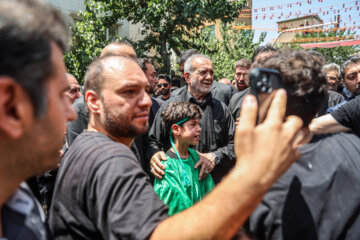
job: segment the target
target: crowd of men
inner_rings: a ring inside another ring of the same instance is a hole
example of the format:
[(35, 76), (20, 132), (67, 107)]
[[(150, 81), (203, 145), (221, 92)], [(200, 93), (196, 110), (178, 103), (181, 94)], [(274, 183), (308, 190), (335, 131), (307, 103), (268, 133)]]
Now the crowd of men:
[[(360, 235), (360, 123), (360, 55), (351, 56), (340, 66), (333, 63), (327, 64), (319, 52), (280, 50), (269, 45), (259, 47), (254, 53), (252, 59), (239, 59), (234, 65), (234, 80), (224, 79), (214, 80), (214, 67), (210, 58), (193, 49), (186, 50), (178, 57), (179, 70), (186, 84), (182, 87), (173, 88), (171, 76), (157, 73), (151, 59), (138, 58), (133, 47), (126, 41), (113, 42), (105, 47), (100, 55), (87, 68), (83, 88), (73, 75), (65, 71), (64, 55), (69, 39), (68, 26), (59, 12), (40, 0), (1, 0), (0, 5), (0, 169), (0, 239), (233, 239), (359, 239)], [(211, 174), (216, 186), (205, 198), (193, 206), (170, 217), (167, 206), (159, 199), (152, 186), (154, 178), (161, 179), (165, 176), (166, 151), (170, 148), (169, 135), (162, 124), (162, 112), (175, 102), (189, 102), (197, 105), (203, 113), (200, 121), (201, 131), (198, 145), (194, 147), (200, 157), (194, 168), (199, 169), (199, 181)], [(252, 68), (276, 69), (280, 74), (283, 88), (271, 93), (265, 102), (258, 102), (251, 90), (249, 73)]]

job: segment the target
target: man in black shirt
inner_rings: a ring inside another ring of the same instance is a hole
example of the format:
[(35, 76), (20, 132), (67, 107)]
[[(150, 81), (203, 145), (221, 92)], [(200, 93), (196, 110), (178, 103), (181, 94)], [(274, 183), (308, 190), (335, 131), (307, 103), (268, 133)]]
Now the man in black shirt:
[[(89, 122), (88, 131), (84, 132), (77, 138), (69, 149), (60, 167), (54, 194), (54, 200), (51, 210), (49, 222), (56, 239), (221, 239), (230, 239), (255, 207), (265, 192), (271, 185), (299, 156), (293, 143), (298, 141), (297, 135), (303, 121), (296, 117), (291, 117), (283, 123), (286, 95), (283, 90), (278, 92), (269, 111), (268, 117), (262, 125), (255, 126), (257, 104), (253, 97), (249, 97), (244, 104), (244, 114), (242, 122), (236, 130), (237, 149), (236, 154), (239, 161), (234, 170), (206, 197), (198, 204), (174, 216), (168, 218), (167, 209), (157, 197), (145, 173), (141, 169), (134, 155), (128, 148), (136, 135), (146, 132), (148, 125), (148, 116), (151, 104), (151, 100), (147, 92), (149, 84), (143, 72), (134, 59), (117, 56), (109, 56), (94, 61), (89, 67), (85, 79), (85, 97), (89, 111)], [(254, 150), (262, 145), (271, 136), (276, 136), (275, 140), (263, 147), (263, 151)]]
[(204, 114), (200, 122), (202, 130), (199, 143), (195, 148), (200, 152), (200, 159), (199, 163), (203, 164), (201, 169), (200, 176), (205, 172), (204, 176), (209, 174), (215, 168), (214, 172), (212, 172), (212, 177), (217, 184), (221, 179), (235, 164), (235, 158), (233, 144), (234, 129), (235, 127), (233, 119), (225, 104), (212, 97), (210, 90), (213, 82), (213, 68), (210, 59), (206, 56), (198, 54), (188, 58), (185, 63), (185, 77), (188, 88), (185, 88), (181, 95), (172, 98), (163, 104), (155, 118), (154, 123), (150, 130), (150, 142), (149, 155), (152, 159), (151, 164), (154, 173), (157, 178), (164, 172), (162, 171), (155, 172), (155, 169), (159, 169), (163, 166), (158, 159), (166, 159), (163, 154), (170, 148), (169, 133), (165, 132), (161, 124), (161, 112), (167, 107), (170, 102), (187, 101), (192, 102), (200, 106), (204, 112)]
[(344, 132), (353, 131), (356, 135), (360, 136), (360, 123), (359, 125), (360, 117), (360, 98), (358, 95), (354, 100), (350, 101), (343, 105), (333, 112), (327, 115), (314, 119), (310, 125), (310, 130), (315, 134), (322, 134), (329, 133)]
[[(249, 226), (256, 239), (359, 239), (360, 217), (359, 213), (360, 203), (360, 187), (355, 183), (360, 181), (359, 171), (360, 167), (360, 139), (351, 134), (334, 134), (336, 135), (314, 136), (309, 144), (304, 145), (299, 148), (302, 154), (301, 158), (279, 179), (267, 193), (262, 202), (250, 217)], [(303, 118), (304, 123), (303, 130), (308, 131), (307, 125), (318, 111), (327, 93), (325, 76), (321, 71), (321, 61), (309, 53), (303, 52), (295, 52), (291, 53), (285, 52), (261, 62), (258, 67), (275, 69), (281, 71), (283, 86), (287, 90), (288, 100), (287, 113), (295, 114)]]

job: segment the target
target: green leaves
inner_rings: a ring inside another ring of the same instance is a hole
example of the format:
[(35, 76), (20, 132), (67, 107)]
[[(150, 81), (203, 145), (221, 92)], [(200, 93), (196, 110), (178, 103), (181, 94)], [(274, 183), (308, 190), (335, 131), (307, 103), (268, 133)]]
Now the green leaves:
[(170, 73), (170, 52), (172, 50), (178, 54), (182, 51), (194, 46), (194, 39), (200, 35), (199, 30), (205, 22), (212, 21), (219, 19), (223, 22), (233, 22), (238, 15), (240, 10), (245, 4), (245, 0), (232, 1), (224, 0), (117, 0), (84, 0), (85, 8), (85, 12), (79, 12), (79, 19), (72, 27), (72, 35), (70, 52), (67, 53), (65, 58), (68, 70), (76, 76), (81, 83), (87, 67), (91, 60), (100, 54), (102, 48), (113, 39), (107, 37), (107, 33), (106, 29), (117, 23), (121, 19), (125, 19), (133, 23), (137, 23), (141, 22), (146, 31), (141, 31), (142, 36), (142, 40), (135, 42), (134, 45), (139, 56), (142, 56), (151, 49), (157, 49), (157, 54), (155, 57), (161, 67), (160, 72)]
[(213, 62), (215, 79), (218, 80), (222, 78), (227, 78), (231, 80), (233, 79), (234, 73), (233, 67), (236, 61), (244, 58), (250, 60), (255, 49), (263, 42), (266, 35), (265, 33), (262, 33), (258, 41), (254, 43), (254, 32), (247, 30), (234, 30), (231, 25), (222, 24), (221, 31), (222, 41), (210, 35), (210, 31), (203, 31), (199, 38), (192, 39), (192, 47), (209, 56)]

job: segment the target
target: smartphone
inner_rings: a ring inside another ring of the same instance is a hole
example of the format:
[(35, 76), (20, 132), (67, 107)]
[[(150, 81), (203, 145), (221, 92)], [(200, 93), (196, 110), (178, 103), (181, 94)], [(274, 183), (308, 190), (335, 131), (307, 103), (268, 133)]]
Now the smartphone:
[(250, 72), (249, 77), (250, 75), (250, 83), (252, 94), (257, 98), (258, 102), (259, 100), (260, 95), (266, 95), (264, 96), (270, 95), (273, 91), (282, 87), (281, 75), (279, 71), (274, 69), (262, 68), (253, 68)]
[(272, 100), (274, 96), (273, 91), (283, 87), (281, 79), (281, 75), (279, 71), (274, 69), (260, 68), (253, 68), (250, 72), (249, 76), (250, 78), (250, 85), (252, 93), (256, 98), (258, 102), (259, 106), (259, 111), (258, 115), (257, 124), (263, 122), (266, 117), (269, 108)]

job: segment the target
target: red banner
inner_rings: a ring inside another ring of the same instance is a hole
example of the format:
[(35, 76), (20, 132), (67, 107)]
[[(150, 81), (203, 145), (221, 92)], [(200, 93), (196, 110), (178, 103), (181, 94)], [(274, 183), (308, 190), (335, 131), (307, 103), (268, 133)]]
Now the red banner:
[(347, 46), (360, 45), (360, 40), (349, 40), (347, 41), (339, 41), (331, 42), (315, 43), (305, 44), (301, 44), (299, 45), (303, 48), (330, 48), (343, 46)]

